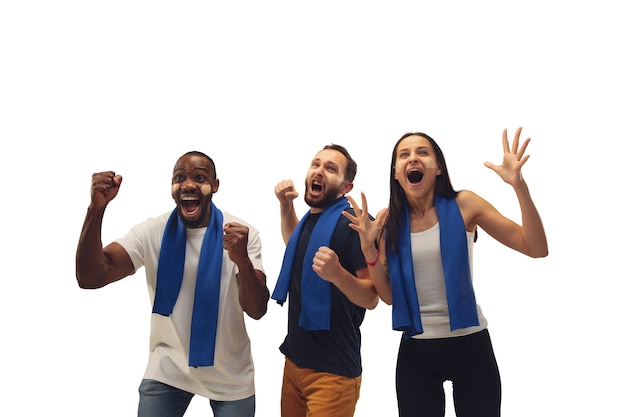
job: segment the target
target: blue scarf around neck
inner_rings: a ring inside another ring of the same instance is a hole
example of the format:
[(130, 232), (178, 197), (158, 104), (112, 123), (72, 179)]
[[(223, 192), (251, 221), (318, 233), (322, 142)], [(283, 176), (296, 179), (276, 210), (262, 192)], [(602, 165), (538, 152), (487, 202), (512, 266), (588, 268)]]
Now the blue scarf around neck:
[[(450, 331), (479, 325), (476, 303), (471, 277), (466, 232), (464, 222), (455, 199), (448, 199), (435, 195), (435, 207), (438, 218), (440, 230), (440, 247), (450, 320)], [(402, 232), (397, 246), (398, 252), (387, 251), (387, 257), (393, 301), (392, 306), (392, 320), (394, 330), (403, 331), (406, 338), (423, 332), (414, 275), (410, 235), (410, 225), (408, 209), (406, 207)]]
[[(216, 338), (223, 251), (223, 213), (211, 202), (211, 213), (208, 225), (202, 243), (196, 281), (192, 319), (189, 352), (189, 366), (195, 367), (202, 366), (210, 366), (214, 365), (215, 342)], [(177, 207), (171, 214), (167, 222), (162, 239), (157, 274), (156, 292), (153, 308), (153, 313), (169, 316), (172, 312), (180, 290), (183, 277), (186, 248), (186, 228), (180, 219)]]
[[(308, 243), (303, 263), (301, 299), (302, 309), (298, 324), (306, 330), (330, 330), (330, 284), (315, 273), (312, 268), (314, 256), (320, 246), (329, 246), (334, 231), (343, 211), (350, 207), (346, 197), (341, 197), (323, 211), (314, 228)], [(286, 248), (280, 273), (272, 296), (281, 306), (285, 302), (291, 281), (294, 258), (299, 237), (306, 220), (310, 214), (310, 209), (302, 218), (291, 235)]]

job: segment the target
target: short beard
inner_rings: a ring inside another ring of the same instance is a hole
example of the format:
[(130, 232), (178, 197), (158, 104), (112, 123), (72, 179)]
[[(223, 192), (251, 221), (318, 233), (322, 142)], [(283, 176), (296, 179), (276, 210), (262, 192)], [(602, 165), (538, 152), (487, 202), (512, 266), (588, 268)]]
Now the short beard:
[(199, 225), (206, 220), (210, 220), (210, 211), (209, 207), (211, 203), (211, 197), (209, 199), (203, 202), (201, 209), (201, 216), (196, 220), (190, 220), (186, 218), (180, 214), (180, 208), (179, 211), (178, 216), (180, 220), (186, 228), (197, 228), (201, 226)]
[(316, 201), (312, 201), (308, 196), (308, 186), (307, 188), (307, 192), (305, 192), (305, 201), (309, 207), (314, 208), (323, 209), (331, 205), (335, 201), (337, 200), (337, 196), (339, 192), (339, 187), (331, 188), (326, 190), (321, 200)]

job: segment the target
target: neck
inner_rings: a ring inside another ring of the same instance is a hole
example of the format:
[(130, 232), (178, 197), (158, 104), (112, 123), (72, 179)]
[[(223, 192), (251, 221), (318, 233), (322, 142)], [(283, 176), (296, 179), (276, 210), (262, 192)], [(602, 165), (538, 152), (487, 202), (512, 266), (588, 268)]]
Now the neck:
[(408, 200), (409, 211), (411, 216), (420, 219), (426, 216), (426, 215), (430, 210), (434, 209), (434, 200), (432, 196), (428, 197), (419, 198)]

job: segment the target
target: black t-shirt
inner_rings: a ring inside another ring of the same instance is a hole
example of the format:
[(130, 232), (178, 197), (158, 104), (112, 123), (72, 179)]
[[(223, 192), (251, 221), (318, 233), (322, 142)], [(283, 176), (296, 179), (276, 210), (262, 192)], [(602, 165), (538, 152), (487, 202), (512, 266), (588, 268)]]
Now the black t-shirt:
[[(360, 325), (363, 321), (366, 309), (353, 304), (334, 284), (330, 283), (331, 297), (330, 330), (322, 330), (308, 331), (298, 325), (301, 309), (301, 285), (303, 261), (311, 233), (321, 214), (309, 214), (304, 224), (297, 244), (289, 290), (288, 307), (288, 333), (279, 350), (299, 367), (313, 369), (320, 372), (326, 372), (349, 377), (358, 377), (362, 372), (360, 349), (361, 345)], [(341, 265), (351, 274), (356, 275), (356, 270), (367, 267), (361, 250), (358, 233), (349, 227), (349, 220), (341, 215), (331, 239), (330, 247), (338, 255)], [(353, 214), (353, 209), (347, 210)]]

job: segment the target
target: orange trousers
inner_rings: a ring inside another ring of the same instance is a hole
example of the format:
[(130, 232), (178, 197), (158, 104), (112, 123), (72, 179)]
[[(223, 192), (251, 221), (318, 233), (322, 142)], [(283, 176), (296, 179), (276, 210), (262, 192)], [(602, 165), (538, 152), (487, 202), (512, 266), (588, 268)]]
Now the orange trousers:
[(351, 378), (305, 368), (299, 368), (286, 357), (283, 377), (281, 401), (281, 417), (353, 417), (359, 396), (362, 376)]

